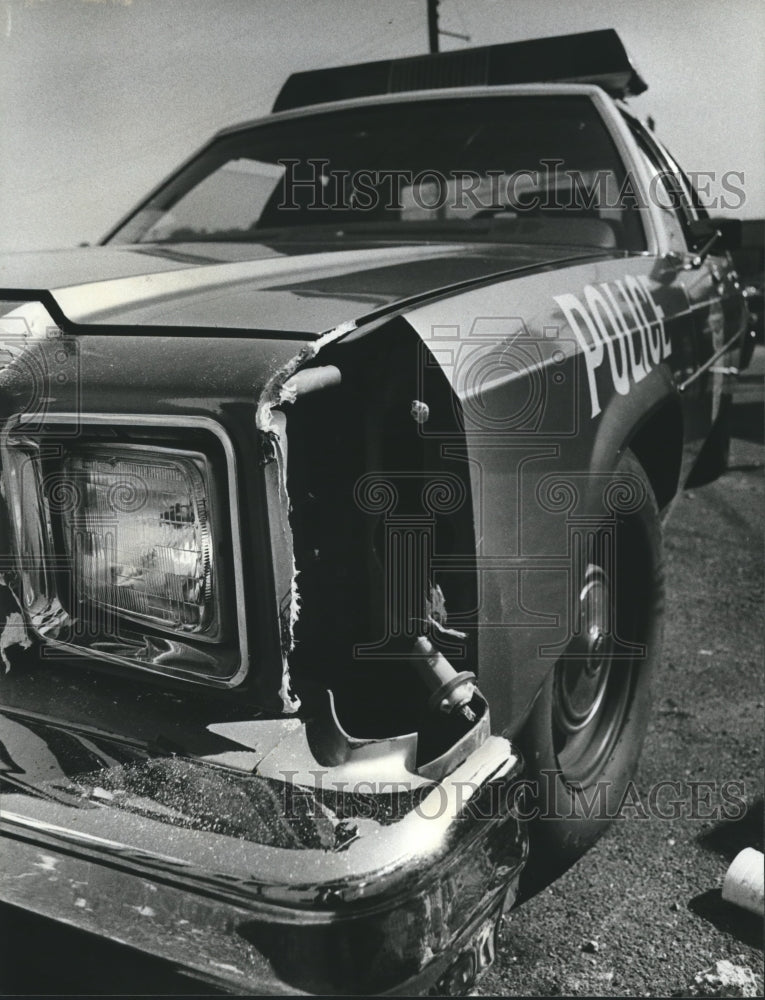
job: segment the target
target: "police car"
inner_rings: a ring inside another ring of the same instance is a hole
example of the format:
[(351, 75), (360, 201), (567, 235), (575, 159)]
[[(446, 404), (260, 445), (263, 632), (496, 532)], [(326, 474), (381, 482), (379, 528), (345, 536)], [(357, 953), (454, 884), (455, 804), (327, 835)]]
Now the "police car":
[(2, 351), (2, 771), (0, 898), (7, 904), (129, 946), (222, 989), (250, 993), (463, 993), (493, 960), (497, 924), (515, 899), (531, 841), (526, 877), (538, 885), (572, 862), (622, 809), (648, 720), (651, 676), (662, 660), (662, 525), (680, 489), (714, 477), (725, 466), (731, 378), (751, 354), (750, 318), (721, 224), (710, 219), (687, 177), (655, 134), (631, 113), (628, 99), (646, 88), (612, 30), (293, 74), (268, 118), (223, 130), (93, 248), (5, 257), (0, 264)]

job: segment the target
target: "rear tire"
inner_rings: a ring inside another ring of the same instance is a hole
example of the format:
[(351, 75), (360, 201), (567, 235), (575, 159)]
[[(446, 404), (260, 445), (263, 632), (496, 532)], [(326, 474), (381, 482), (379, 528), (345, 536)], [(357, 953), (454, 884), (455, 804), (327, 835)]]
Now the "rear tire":
[(615, 482), (622, 476), (641, 496), (632, 508), (598, 531), (586, 556), (584, 575), (577, 582), (578, 627), (544, 685), (518, 742), (526, 760), (526, 773), (536, 791), (532, 804), (540, 814), (530, 822), (530, 858), (521, 885), (525, 896), (547, 884), (580, 857), (605, 830), (622, 807), (641, 753), (650, 711), (652, 674), (660, 662), (664, 604), (661, 528), (657, 503), (646, 473), (633, 454), (626, 451), (616, 469)]

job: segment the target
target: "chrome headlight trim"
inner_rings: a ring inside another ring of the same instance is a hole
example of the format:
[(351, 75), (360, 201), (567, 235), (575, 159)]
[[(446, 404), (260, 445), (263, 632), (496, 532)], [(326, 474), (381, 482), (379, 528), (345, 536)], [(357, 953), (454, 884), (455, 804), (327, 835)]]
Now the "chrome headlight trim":
[[(57, 426), (127, 428), (199, 430), (211, 433), (220, 444), (225, 460), (232, 555), (232, 572), (234, 604), (234, 630), (238, 641), (239, 663), (234, 673), (225, 679), (191, 671), (160, 669), (151, 664), (103, 650), (96, 650), (54, 638), (39, 628), (33, 628), (40, 637), (53, 646), (76, 655), (109, 661), (164, 677), (178, 677), (204, 687), (231, 688), (240, 684), (249, 672), (249, 655), (242, 561), (241, 519), (238, 492), (238, 479), (233, 445), (225, 429), (211, 417), (196, 415), (101, 413), (46, 413), (42, 421), (39, 415), (17, 414), (9, 418), (0, 435), (0, 450), (4, 470), (13, 466), (10, 457), (14, 440), (25, 438), (25, 423), (39, 428), (40, 423)], [(41, 439), (36, 434), (29, 436), (38, 447)], [(203, 636), (192, 635), (186, 638), (199, 639)]]

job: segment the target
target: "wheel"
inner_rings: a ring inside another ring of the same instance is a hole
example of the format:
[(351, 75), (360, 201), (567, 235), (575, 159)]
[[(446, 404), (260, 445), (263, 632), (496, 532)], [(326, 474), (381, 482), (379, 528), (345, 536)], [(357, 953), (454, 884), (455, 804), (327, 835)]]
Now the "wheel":
[(652, 675), (660, 660), (663, 618), (663, 568), (660, 517), (654, 494), (643, 468), (631, 452), (624, 453), (613, 480), (634, 493), (635, 502), (590, 533), (583, 549), (572, 598), (573, 634), (546, 681), (518, 741), (526, 761), (526, 775), (535, 791), (532, 803), (539, 815), (530, 822), (530, 857), (522, 884), (524, 896), (548, 883), (569, 866), (602, 834), (623, 804), (640, 755), (649, 716)]

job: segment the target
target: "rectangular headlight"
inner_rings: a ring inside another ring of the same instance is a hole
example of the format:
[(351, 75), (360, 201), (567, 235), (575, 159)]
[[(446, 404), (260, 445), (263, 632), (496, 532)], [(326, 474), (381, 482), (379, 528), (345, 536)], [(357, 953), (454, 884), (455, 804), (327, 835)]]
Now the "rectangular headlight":
[(217, 624), (213, 568), (213, 549), (205, 461), (201, 455), (160, 451), (141, 446), (111, 448), (100, 446), (84, 446), (67, 453), (59, 483), (51, 483), (47, 494), (52, 514), (59, 513), (71, 570), (74, 601), (88, 602), (93, 610), (135, 618), (178, 631), (209, 634)]

